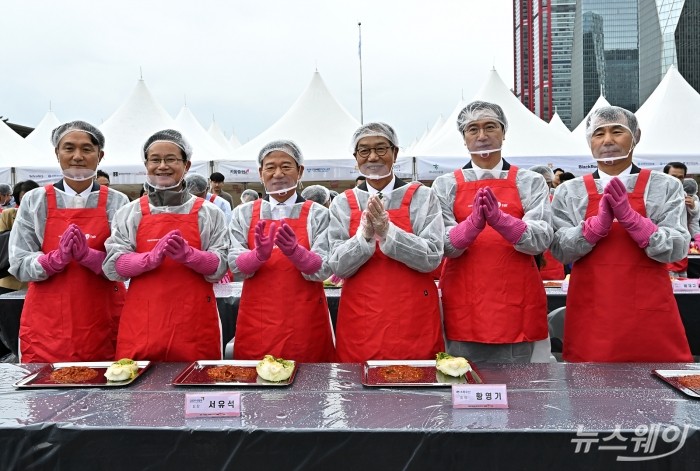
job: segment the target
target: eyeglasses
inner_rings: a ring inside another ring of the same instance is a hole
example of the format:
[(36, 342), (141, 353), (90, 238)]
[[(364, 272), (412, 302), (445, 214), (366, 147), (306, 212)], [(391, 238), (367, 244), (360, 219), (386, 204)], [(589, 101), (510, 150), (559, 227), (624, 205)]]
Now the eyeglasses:
[(166, 158), (148, 158), (147, 161), (148, 165), (153, 166), (160, 166), (161, 163), (165, 163), (167, 166), (171, 166), (177, 163), (178, 162), (182, 162), (185, 160), (172, 157), (168, 157)]
[(382, 145), (384, 146), (372, 147), (364, 147), (356, 149), (355, 153), (356, 157), (358, 155), (361, 157), (366, 158), (370, 156), (373, 150), (377, 156), (382, 157), (386, 155), (389, 150), (394, 148), (394, 146), (388, 146)]
[(464, 133), (473, 136), (478, 136), (482, 130), (486, 134), (492, 134), (496, 132), (502, 128), (499, 124), (489, 123), (482, 127), (474, 125), (468, 126)]
[(285, 163), (280, 166), (272, 165), (267, 165), (263, 168), (263, 172), (270, 174), (276, 173), (277, 169), (280, 169), (282, 173), (287, 174), (299, 169), (297, 166), (291, 164)]

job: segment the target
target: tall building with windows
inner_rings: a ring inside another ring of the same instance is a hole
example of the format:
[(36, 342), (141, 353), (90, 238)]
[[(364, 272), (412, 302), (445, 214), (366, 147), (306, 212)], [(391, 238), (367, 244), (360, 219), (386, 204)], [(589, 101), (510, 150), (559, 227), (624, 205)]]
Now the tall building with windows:
[(572, 129), (579, 123), (602, 93), (610, 103), (635, 111), (653, 91), (671, 65), (675, 65), (684, 77), (696, 90), (700, 88), (700, 0), (514, 0), (515, 92), (523, 104), (547, 122), (556, 110), (564, 123)]

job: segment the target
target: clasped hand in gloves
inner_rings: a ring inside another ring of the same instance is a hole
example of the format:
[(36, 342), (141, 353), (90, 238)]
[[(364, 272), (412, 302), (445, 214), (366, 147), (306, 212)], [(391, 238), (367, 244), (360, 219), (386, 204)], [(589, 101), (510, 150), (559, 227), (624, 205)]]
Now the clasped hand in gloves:
[(610, 205), (615, 217), (636, 243), (642, 248), (648, 247), (650, 236), (659, 228), (649, 218), (644, 217), (632, 208), (630, 204), (625, 184), (618, 178), (614, 176), (605, 188), (604, 195), (610, 195)]
[(484, 228), (486, 223), (486, 219), (484, 213), (484, 205), (483, 201), (484, 197), (482, 188), (479, 188), (476, 193), (473, 202), (471, 214), (451, 230), (449, 234), (450, 240), (453, 246), (459, 249), (465, 249), (471, 245)]
[(389, 216), (384, 207), (381, 199), (375, 195), (371, 195), (368, 200), (366, 212), (367, 222), (372, 226), (375, 235), (382, 239), (386, 237), (389, 229)]
[(517, 243), (527, 229), (527, 225), (523, 220), (506, 213), (501, 210), (497, 198), (489, 186), (483, 188), (482, 205), (484, 217), (490, 226), (500, 234), (511, 244)]
[(599, 201), (597, 216), (590, 217), (584, 221), (583, 230), (584, 237), (589, 243), (594, 244), (598, 242), (601, 239), (607, 236), (612, 226), (614, 215), (612, 204), (613, 197), (611, 195), (604, 193)]
[(299, 244), (296, 235), (291, 227), (286, 222), (282, 221), (280, 227), (277, 231), (275, 238), (275, 244), (285, 256), (292, 256)]

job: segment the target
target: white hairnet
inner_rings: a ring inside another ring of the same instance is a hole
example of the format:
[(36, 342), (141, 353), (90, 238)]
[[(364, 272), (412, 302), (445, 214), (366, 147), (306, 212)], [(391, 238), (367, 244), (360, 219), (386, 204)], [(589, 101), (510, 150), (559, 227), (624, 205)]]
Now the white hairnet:
[(292, 157), (300, 166), (304, 164), (304, 159), (300, 149), (292, 140), (275, 140), (265, 145), (261, 150), (258, 156), (258, 162), (261, 167), (263, 159), (269, 154), (275, 151), (281, 151)]
[(633, 113), (623, 108), (615, 106), (607, 106), (596, 109), (592, 112), (587, 119), (586, 124), (586, 137), (590, 146), (593, 133), (600, 127), (605, 126), (619, 125), (628, 129), (632, 135), (635, 144), (639, 143), (640, 134), (641, 134), (636, 117)]
[(547, 183), (551, 183), (554, 177), (554, 173), (550, 167), (543, 165), (537, 165), (529, 168), (529, 170), (537, 173), (543, 176)]
[(473, 101), (464, 107), (460, 112), (457, 119), (457, 126), (461, 135), (463, 135), (465, 130), (469, 124), (477, 120), (490, 119), (497, 121), (502, 125), (504, 134), (508, 128), (508, 123), (502, 108), (497, 104), (481, 101)]
[(696, 195), (698, 191), (698, 185), (697, 183), (694, 179), (690, 178), (685, 178), (683, 181), (683, 188), (685, 193), (690, 196)]
[(393, 146), (398, 147), (399, 143), (397, 136), (393, 128), (388, 124), (380, 122), (371, 122), (363, 125), (354, 132), (352, 139), (352, 146), (351, 148), (353, 153), (356, 151), (358, 142), (363, 138), (368, 137), (380, 136), (385, 138), (390, 141)]
[(330, 191), (326, 188), (320, 185), (312, 185), (305, 188), (301, 193), (301, 195), (303, 198), (311, 200), (322, 205), (324, 205), (329, 202), (330, 198)]
[(155, 133), (146, 140), (143, 147), (143, 155), (145, 160), (150, 146), (157, 142), (169, 142), (174, 144), (183, 150), (185, 161), (189, 161), (192, 155), (192, 147), (180, 132), (172, 129), (165, 129)]
[(257, 200), (259, 197), (258, 193), (254, 190), (251, 189), (247, 189), (242, 192), (241, 197), (241, 201), (244, 203), (252, 201)]
[(9, 184), (1, 183), (0, 184), (0, 195), (4, 196), (11, 195), (12, 193), (12, 188)]
[(188, 191), (192, 194), (198, 195), (206, 192), (208, 186), (208, 182), (206, 178), (198, 174), (194, 173), (189, 173), (185, 176), (185, 180), (187, 187)]
[(56, 148), (58, 147), (61, 140), (64, 136), (71, 132), (78, 131), (88, 133), (97, 141), (96, 145), (98, 145), (100, 149), (103, 149), (105, 144), (105, 138), (102, 132), (94, 126), (84, 121), (73, 121), (71, 122), (65, 123), (57, 127), (52, 131), (51, 138), (52, 145)]

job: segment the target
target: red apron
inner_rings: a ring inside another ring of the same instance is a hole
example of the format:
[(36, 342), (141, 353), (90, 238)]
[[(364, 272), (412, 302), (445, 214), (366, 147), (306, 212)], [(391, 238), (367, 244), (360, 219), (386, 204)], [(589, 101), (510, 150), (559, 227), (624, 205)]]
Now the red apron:
[[(415, 359), (434, 359), (438, 352), (445, 351), (440, 319), (438, 291), (431, 273), (421, 273), (383, 254), (377, 245), (374, 254), (355, 274), (344, 281), (337, 319), (337, 362), (360, 362), (369, 360), (388, 359), (404, 360)], [(420, 185), (414, 184), (407, 189), (399, 208), (387, 211), (393, 224), (407, 232), (412, 233), (409, 208), (413, 195)], [(353, 191), (348, 189), (345, 193), (351, 212), (349, 232), (351, 238), (357, 232), (362, 212)]]
[[(266, 354), (302, 362), (329, 362), (333, 360), (334, 352), (332, 329), (329, 312), (322, 283), (304, 279), (301, 273), (276, 246), (269, 260), (262, 265), (253, 276), (244, 281), (237, 320), (234, 353), (236, 359), (262, 359)], [(309, 200), (303, 204), (299, 218), (295, 219), (286, 218), (285, 222), (294, 230), (299, 244), (310, 250), (311, 244), (307, 231), (307, 218), (313, 202)], [(261, 199), (254, 201), (248, 239), (248, 247), (255, 248), (255, 228), (260, 218)], [(269, 231), (271, 220), (267, 220), (266, 231)]]
[(209, 199), (210, 202), (213, 203), (214, 203), (215, 200), (217, 195), (216, 194), (212, 194)]
[[(64, 270), (43, 281), (30, 282), (21, 317), (19, 338), (22, 362), (99, 361), (111, 360), (114, 356), (117, 325), (124, 299), (123, 283), (113, 282), (72, 260)], [(98, 204), (97, 208), (57, 208), (56, 195), (53, 185), (47, 185), (45, 189), (47, 201), (47, 215), (42, 252), (47, 253), (58, 248), (60, 237), (71, 223), (78, 225), (86, 236), (89, 248), (104, 251), (104, 241), (110, 236), (110, 228), (106, 210), (108, 187), (100, 187)]]
[[(548, 337), (546, 294), (533, 256), (519, 252), (496, 231), (487, 224), (471, 246), (458, 258), (447, 258), (441, 281), (442, 297), (446, 336), (450, 340), (500, 344), (538, 341)], [(521, 219), (524, 214), (516, 182), (517, 167), (511, 165), (507, 178), (466, 181), (460, 168), (454, 171), (457, 187), (453, 210), (457, 222), (461, 222), (471, 214), (475, 194), (479, 188), (490, 187), (498, 199), (501, 211)]]
[[(200, 360), (216, 360), (222, 358), (220, 322), (212, 283), (206, 281), (202, 275), (166, 256), (160, 266), (131, 279), (119, 328), (117, 347), (117, 358), (171, 362), (190, 362)], [(189, 214), (177, 214), (169, 213), (151, 214), (147, 196), (140, 197), (142, 216), (136, 235), (136, 251), (141, 253), (150, 251), (160, 239), (174, 228), (178, 228), (191, 247), (201, 249), (201, 243), (198, 220), (198, 213), (204, 201), (198, 197)]]
[(665, 264), (667, 271), (672, 272), (678, 273), (687, 272), (688, 264), (688, 258), (686, 257), (681, 260)]
[[(565, 272), (564, 265), (553, 257), (550, 250), (546, 250), (543, 254), (545, 265), (540, 270), (540, 275), (542, 280), (563, 280), (565, 277)], [(550, 202), (552, 201), (553, 195), (549, 194)]]
[[(650, 259), (615, 219), (608, 236), (600, 240), (592, 251), (574, 263), (567, 297), (564, 336), (563, 359), (573, 362), (682, 362), (693, 361), (665, 264)], [(643, 196), (651, 171), (642, 168), (633, 192), (628, 195), (631, 207), (644, 217), (646, 213)], [(586, 175), (584, 179), (589, 199), (585, 219), (597, 215), (600, 197), (592, 175)]]

